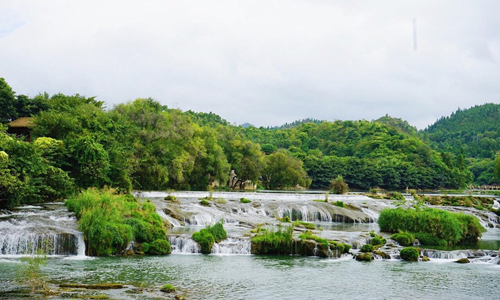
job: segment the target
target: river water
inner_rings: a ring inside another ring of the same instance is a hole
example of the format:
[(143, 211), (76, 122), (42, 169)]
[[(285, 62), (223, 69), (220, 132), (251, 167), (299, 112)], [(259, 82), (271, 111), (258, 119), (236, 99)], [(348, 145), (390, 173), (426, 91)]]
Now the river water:
[[(370, 262), (357, 262), (350, 254), (339, 258), (328, 258), (285, 256), (260, 256), (250, 255), (249, 231), (253, 224), (267, 222), (272, 226), (276, 218), (288, 213), (308, 219), (321, 227), (318, 235), (345, 242), (362, 244), (370, 230), (378, 231), (378, 225), (374, 223), (380, 210), (391, 205), (389, 201), (374, 201), (361, 196), (328, 196), (335, 201), (340, 200), (358, 207), (355, 213), (345, 212), (344, 223), (338, 222), (341, 210), (325, 208), (323, 203), (311, 201), (325, 196), (310, 194), (259, 194), (225, 193), (212, 195), (227, 202), (207, 207), (200, 207), (198, 198), (205, 197), (208, 193), (176, 193), (180, 202), (174, 204), (163, 201), (164, 193), (141, 193), (143, 197), (151, 198), (164, 218), (175, 225), (168, 233), (174, 249), (170, 256), (88, 258), (81, 251), (80, 233), (75, 232), (76, 225), (75, 220), (62, 205), (49, 205), (45, 207), (28, 207), (3, 214), (0, 218), (0, 241), (4, 241), (0, 258), (0, 299), (15, 299), (23, 297), (18, 292), (21, 288), (16, 281), (16, 272), (21, 264), (20, 253), (14, 253), (17, 248), (8, 243), (25, 243), (23, 237), (34, 239), (30, 232), (36, 232), (55, 241), (58, 234), (74, 234), (75, 238), (67, 250), (60, 246), (63, 254), (53, 253), (42, 270), (52, 286), (62, 283), (94, 284), (99, 283), (123, 283), (127, 288), (98, 292), (106, 294), (112, 299), (149, 299), (161, 297), (173, 300), (173, 295), (163, 294), (157, 290), (164, 284), (173, 284), (177, 289), (177, 294), (189, 299), (432, 299), (498, 299), (499, 259), (494, 248), (500, 239), (500, 228), (489, 228), (483, 241), (487, 248), (478, 255), (475, 250), (457, 250), (453, 251), (425, 250), (430, 255), (434, 255), (430, 262), (409, 263), (401, 261), (396, 254), (389, 260), (380, 259)], [(230, 241), (214, 246), (212, 255), (201, 255), (189, 238), (192, 232), (221, 219), (225, 220)], [(457, 258), (476, 255), (471, 264), (458, 264), (454, 262)], [(498, 221), (492, 215), (479, 216), (483, 223)], [(144, 293), (134, 294), (129, 292), (136, 286), (146, 286)], [(243, 197), (252, 200), (252, 204), (243, 204), (236, 200)], [(68, 295), (55, 295), (49, 299), (64, 299)], [(176, 207), (178, 214), (169, 214)], [(48, 234), (43, 232), (46, 226)]]

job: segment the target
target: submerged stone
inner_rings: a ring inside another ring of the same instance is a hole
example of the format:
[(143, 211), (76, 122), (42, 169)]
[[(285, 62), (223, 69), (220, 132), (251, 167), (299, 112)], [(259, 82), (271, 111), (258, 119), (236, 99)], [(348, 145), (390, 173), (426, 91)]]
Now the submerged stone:
[(462, 259), (458, 259), (458, 260), (454, 262), (462, 264), (470, 263), (470, 260), (467, 258), (460, 258)]

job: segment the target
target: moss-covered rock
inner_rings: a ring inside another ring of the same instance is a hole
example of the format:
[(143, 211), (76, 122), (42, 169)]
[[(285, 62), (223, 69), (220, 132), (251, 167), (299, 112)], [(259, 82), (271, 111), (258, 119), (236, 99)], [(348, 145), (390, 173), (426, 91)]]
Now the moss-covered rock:
[(356, 260), (361, 261), (372, 261), (373, 259), (373, 257), (371, 253), (358, 253), (360, 254), (356, 255)]
[(427, 262), (431, 260), (426, 256), (422, 256), (422, 260), (423, 262)]
[(395, 240), (399, 244), (402, 246), (408, 246), (412, 245), (414, 240), (414, 236), (411, 234), (407, 232), (399, 232), (401, 233), (396, 233), (392, 235), (391, 234), (391, 239)]
[(163, 286), (160, 289), (160, 291), (167, 293), (171, 293), (176, 291), (174, 290), (176, 290), (174, 286), (170, 284), (167, 284)]
[(383, 259), (391, 259), (391, 257), (388, 253), (381, 251), (374, 251), (374, 255), (375, 254), (379, 256)]
[(408, 261), (414, 262), (418, 261), (419, 255), (419, 254), (418, 250), (412, 247), (405, 247), (407, 248), (403, 248), (400, 252), (400, 255), (403, 260)]
[(366, 245), (363, 245), (360, 251), (363, 252), (373, 252), (374, 248), (373, 245), (369, 244), (364, 244)]
[(470, 260), (467, 258), (461, 258), (456, 261), (454, 262), (462, 264), (470, 263)]

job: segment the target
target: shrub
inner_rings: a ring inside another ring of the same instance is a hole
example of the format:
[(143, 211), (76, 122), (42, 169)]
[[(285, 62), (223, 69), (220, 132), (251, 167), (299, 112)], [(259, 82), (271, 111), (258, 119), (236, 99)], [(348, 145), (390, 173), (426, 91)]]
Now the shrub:
[(396, 209), (384, 209), (381, 213), (378, 221), (381, 231), (388, 232), (393, 232), (404, 231), (412, 233), (426, 233), (436, 238), (436, 240), (445, 240), (448, 245), (453, 245), (468, 242), (476, 242), (485, 230), (481, 225), (476, 217), (459, 213), (453, 213), (437, 209), (426, 208), (424, 209), (406, 209), (398, 208)]
[(347, 206), (341, 201), (337, 201), (333, 203), (334, 205), (338, 207), (344, 208)]
[(240, 201), (242, 203), (251, 203), (252, 201), (248, 199), (244, 198), (241, 198)]
[[(115, 195), (112, 190), (105, 190), (99, 191), (94, 189), (90, 189), (81, 193), (81, 194), (66, 201), (66, 205), (70, 211), (74, 212), (78, 220), (78, 227), (83, 233), (86, 246), (87, 255), (94, 256), (103, 256), (115, 254), (120, 254), (129, 244), (133, 240), (139, 243), (147, 243), (151, 246), (154, 241), (162, 240), (154, 245), (160, 245), (162, 249), (170, 247), (166, 238), (166, 231), (161, 218), (156, 212), (153, 204), (149, 202), (140, 203), (125, 195)], [(152, 248), (150, 247), (143, 252), (147, 252)]]
[(348, 191), (348, 184), (344, 181), (342, 176), (340, 175), (339, 175), (332, 181), (331, 186), (331, 191), (336, 194), (346, 194)]
[(213, 236), (210, 232), (205, 229), (202, 229), (201, 231), (193, 233), (192, 237), (200, 246), (201, 247), (201, 251), (203, 254), (207, 254), (211, 253), (211, 249), (215, 242), (215, 240)]
[(171, 246), (168, 241), (160, 239), (158, 239), (153, 242), (150, 245), (148, 253), (150, 254), (157, 255), (161, 255), (170, 254), (171, 252)]
[(175, 196), (171, 195), (167, 195), (164, 199), (164, 200), (171, 201), (176, 201), (177, 199)]
[(200, 204), (204, 206), (209, 206), (210, 204), (210, 202), (204, 199), (200, 201)]
[(386, 239), (380, 236), (375, 236), (370, 242), (373, 246), (377, 246), (384, 245), (386, 243)]
[(392, 192), (390, 196), (390, 199), (393, 200), (405, 200), (405, 198), (401, 193), (397, 192)]
[(391, 240), (392, 239), (396, 241), (402, 246), (407, 246), (412, 245), (414, 240), (414, 236), (411, 234), (407, 232), (399, 232), (401, 233), (396, 233), (391, 236)]
[(283, 227), (280, 226), (278, 230), (268, 231), (263, 232), (263, 233), (252, 238), (252, 244), (251, 248), (253, 254), (278, 254), (276, 255), (285, 254), (290, 254), (291, 250), (291, 245), (293, 238), (292, 231), (293, 233), (293, 226)]
[(373, 252), (373, 251), (374, 248), (372, 244), (367, 244), (363, 245), (360, 251), (363, 252)]
[(401, 250), (400, 253), (401, 258), (406, 261), (411, 261), (413, 262), (418, 261), (419, 255), (419, 253), (415, 248), (411, 247), (406, 247)]
[(176, 291), (174, 290), (176, 290), (174, 286), (170, 284), (165, 284), (167, 285), (162, 286), (160, 290), (161, 291), (167, 293), (171, 293)]
[(379, 191), (375, 188), (370, 188), (369, 191), (370, 194), (377, 194), (378, 192)]
[(442, 239), (440, 239), (428, 233), (424, 233), (420, 232), (414, 234), (415, 238), (419, 240), (420, 244), (425, 245), (433, 245), (446, 246), (447, 244), (446, 240)]
[(207, 226), (206, 228), (194, 233), (192, 237), (200, 246), (203, 254), (207, 254), (211, 253), (211, 249), (215, 242), (219, 242), (227, 238), (227, 233), (223, 227), (222, 220), (211, 226)]

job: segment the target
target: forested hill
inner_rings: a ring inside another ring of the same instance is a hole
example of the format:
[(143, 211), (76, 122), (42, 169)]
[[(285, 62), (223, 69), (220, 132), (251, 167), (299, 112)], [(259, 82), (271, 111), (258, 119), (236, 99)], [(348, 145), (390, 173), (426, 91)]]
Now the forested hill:
[(391, 189), (403, 189), (407, 187), (420, 188), (431, 188), (447, 186), (463, 186), (472, 181), (472, 175), (465, 167), (465, 163), (461, 157), (448, 154), (444, 155), (434, 151), (419, 138), (410, 136), (379, 122), (359, 121), (334, 121), (336, 122), (306, 123), (290, 129), (270, 130), (263, 128), (244, 128), (245, 135), (254, 142), (260, 143), (264, 152), (271, 153), (277, 149), (286, 149), (304, 162), (304, 167), (311, 179), (313, 188), (324, 188), (329, 185), (333, 176), (342, 175), (351, 187), (360, 188), (381, 187)]
[[(493, 159), (466, 159), (460, 151), (454, 148), (444, 149), (434, 145), (439, 152), (432, 149), (417, 136), (407, 122), (387, 116), (375, 121), (334, 121), (303, 120), (275, 129), (235, 126), (214, 113), (198, 113), (169, 108), (150, 98), (120, 104), (108, 110), (104, 109), (104, 102), (78, 95), (46, 94), (30, 97), (16, 94), (4, 80), (0, 78), (0, 162), (0, 206), (10, 206), (22, 203), (41, 202), (64, 198), (76, 191), (91, 187), (102, 188), (106, 186), (125, 192), (132, 190), (206, 190), (218, 182), (223, 189), (236, 188), (249, 180), (267, 189), (283, 189), (301, 186), (328, 189), (333, 179), (341, 175), (351, 188), (366, 189), (376, 187), (391, 189), (420, 188), (424, 189), (465, 187), (473, 181), (473, 175), (484, 182), (492, 182), (493, 178)], [(20, 117), (31, 117), (33, 122), (31, 142), (6, 132), (8, 122)], [(482, 143), (494, 133), (491, 124), (477, 121), (485, 126), (485, 133), (481, 133), (478, 143)], [(432, 138), (433, 126), (425, 132), (428, 139)], [(463, 122), (455, 127), (467, 129), (467, 124)], [(451, 122), (461, 111), (444, 121)], [(237, 177), (229, 177), (233, 169)], [(495, 108), (498, 114), (498, 105), (486, 105)]]
[(388, 115), (386, 115), (374, 121), (375, 122), (381, 123), (387, 125), (396, 129), (402, 132), (412, 136), (417, 136), (418, 132), (417, 128), (411, 125), (405, 120), (403, 120), (399, 118), (395, 118), (391, 117)]
[(443, 117), (421, 132), (423, 139), (429, 142), (432, 148), (457, 154), (463, 152), (466, 157), (477, 158), (495, 158), (496, 151), (500, 150), (500, 104), (489, 103), (489, 104), (480, 105), (464, 110), (459, 109), (448, 117)]

